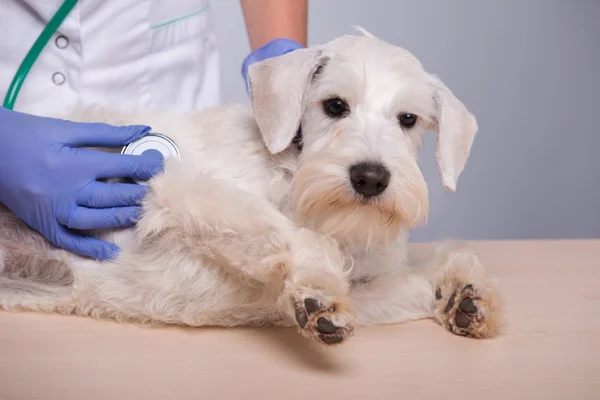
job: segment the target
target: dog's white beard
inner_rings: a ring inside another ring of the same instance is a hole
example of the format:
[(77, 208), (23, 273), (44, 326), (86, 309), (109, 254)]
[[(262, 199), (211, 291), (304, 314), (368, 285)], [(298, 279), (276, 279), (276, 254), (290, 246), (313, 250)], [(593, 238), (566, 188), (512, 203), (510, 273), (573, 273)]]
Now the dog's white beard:
[(410, 160), (395, 165), (391, 171), (392, 178), (388, 187), (382, 195), (367, 201), (355, 193), (348, 178), (347, 160), (329, 153), (315, 156), (305, 162), (295, 175), (292, 187), (292, 201), (297, 224), (335, 238), (341, 243), (350, 243), (368, 248), (380, 245), (386, 245), (396, 238), (402, 228), (409, 229), (426, 220), (428, 212), (428, 193), (426, 184), (419, 170)]

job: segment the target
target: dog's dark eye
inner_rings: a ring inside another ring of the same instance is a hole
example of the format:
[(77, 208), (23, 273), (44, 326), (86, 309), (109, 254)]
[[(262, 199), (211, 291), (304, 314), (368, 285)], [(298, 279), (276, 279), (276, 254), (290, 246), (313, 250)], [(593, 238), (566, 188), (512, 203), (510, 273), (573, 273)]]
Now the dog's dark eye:
[(341, 99), (336, 97), (331, 99), (325, 100), (323, 103), (324, 110), (327, 115), (333, 118), (343, 118), (348, 114), (350, 110), (348, 105), (345, 101)]
[(397, 116), (398, 120), (401, 126), (404, 128), (410, 129), (411, 128), (415, 125), (417, 120), (417, 116), (413, 114), (407, 113), (403, 113)]

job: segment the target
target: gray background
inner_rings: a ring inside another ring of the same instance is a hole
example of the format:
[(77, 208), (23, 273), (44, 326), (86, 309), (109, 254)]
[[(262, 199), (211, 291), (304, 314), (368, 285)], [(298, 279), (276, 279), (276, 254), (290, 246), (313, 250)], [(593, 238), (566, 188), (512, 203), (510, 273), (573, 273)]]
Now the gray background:
[[(412, 240), (419, 241), (444, 238), (475, 239), (600, 238), (600, 134), (597, 121), (600, 112), (600, 0), (514, 0), (492, 1), (466, 0), (438, 1), (378, 0), (311, 0), (309, 4), (309, 44), (323, 43), (340, 35), (352, 32), (351, 25), (359, 25), (385, 40), (410, 50), (421, 60), (427, 70), (438, 75), (477, 117), (480, 129), (465, 171), (459, 180), (457, 193), (446, 192), (441, 185), (434, 157), (434, 135), (430, 132), (421, 152), (420, 164), (430, 187), (431, 211), (428, 225), (413, 232)], [(212, 5), (222, 57), (224, 101), (248, 102), (240, 73), (240, 66), (249, 49), (239, 0), (213, 0)]]

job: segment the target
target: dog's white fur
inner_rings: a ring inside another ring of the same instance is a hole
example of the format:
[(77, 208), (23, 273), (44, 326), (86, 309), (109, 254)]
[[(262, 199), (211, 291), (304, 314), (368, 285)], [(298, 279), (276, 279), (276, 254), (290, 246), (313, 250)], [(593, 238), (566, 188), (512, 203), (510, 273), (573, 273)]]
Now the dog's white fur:
[[(101, 121), (117, 125), (142, 123), (170, 136), (181, 150), (181, 160), (167, 160), (164, 173), (151, 180), (142, 218), (135, 228), (93, 233), (122, 247), (122, 253), (115, 261), (100, 263), (54, 249), (4, 211), (0, 239), (0, 306), (108, 318), (141, 323), (166, 323), (227, 326), (272, 324), (284, 326), (298, 325), (302, 333), (325, 344), (337, 343), (352, 334), (354, 324), (392, 323), (432, 317), (454, 333), (476, 337), (492, 337), (498, 332), (500, 308), (495, 289), (476, 257), (460, 246), (443, 245), (434, 260), (419, 268), (409, 265), (407, 257), (407, 230), (425, 221), (428, 211), (427, 186), (417, 164), (417, 154), (425, 129), (437, 131), (437, 157), (444, 187), (452, 191), (465, 165), (477, 128), (476, 120), (440, 80), (425, 72), (413, 54), (366, 34), (341, 37), (326, 44), (299, 50), (254, 65), (248, 74), (253, 108), (234, 105), (181, 115), (161, 115), (153, 112), (141, 115), (92, 110), (68, 118), (81, 121)], [(364, 161), (381, 162), (392, 172), (389, 187), (377, 198), (365, 201), (353, 191), (347, 172), (352, 165)], [(350, 114), (341, 120), (328, 117), (323, 110), (323, 101), (336, 95), (349, 103)], [(403, 112), (419, 116), (415, 127), (403, 130), (396, 117)], [(303, 151), (290, 144), (301, 125), (303, 137)]]

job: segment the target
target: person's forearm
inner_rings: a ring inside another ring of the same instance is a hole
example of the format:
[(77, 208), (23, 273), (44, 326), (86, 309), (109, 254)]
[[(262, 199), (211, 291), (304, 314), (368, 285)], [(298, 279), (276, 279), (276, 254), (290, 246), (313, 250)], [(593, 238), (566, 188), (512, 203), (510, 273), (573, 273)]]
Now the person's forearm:
[(240, 0), (242, 7), (247, 31), (252, 52), (272, 40), (278, 38), (285, 38), (294, 40), (303, 46), (307, 47), (307, 18), (308, 0)]

